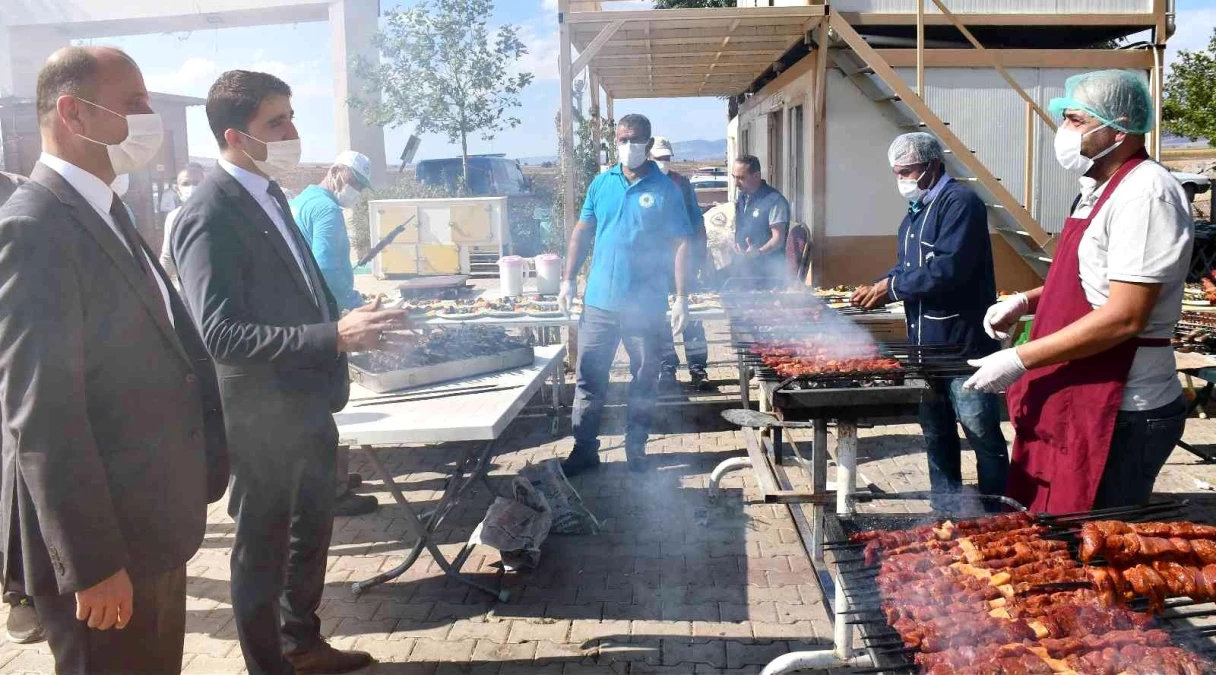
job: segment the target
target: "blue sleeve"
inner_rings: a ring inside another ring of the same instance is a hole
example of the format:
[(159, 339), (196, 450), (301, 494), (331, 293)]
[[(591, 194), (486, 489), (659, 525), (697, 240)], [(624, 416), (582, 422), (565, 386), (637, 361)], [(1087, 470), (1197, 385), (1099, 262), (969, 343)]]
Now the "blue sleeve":
[(326, 282), (338, 303), (344, 310), (363, 305), (362, 296), (353, 288), (353, 278), (351, 274), (350, 247), (342, 210), (334, 204), (305, 204), (301, 210), (301, 221), (309, 223), (311, 232), (309, 243), (314, 257)]
[(664, 199), (665, 221), (669, 224), (671, 236), (678, 238), (690, 238), (694, 236), (694, 231), (687, 206), (685, 194), (673, 181), (667, 180), (668, 185), (666, 198)]
[[(930, 215), (939, 221), (931, 255), (920, 268), (896, 267), (891, 274), (890, 294), (899, 300), (920, 298), (942, 294), (970, 282), (976, 263), (986, 258), (980, 252), (986, 247), (990, 247), (986, 210), (981, 200), (973, 194), (963, 195), (945, 194), (940, 196), (940, 210)], [(916, 244), (922, 247), (923, 241)]]
[(600, 177), (597, 176), (589, 185), (581, 212), (579, 216), (579, 220), (590, 225), (597, 225), (597, 219), (595, 215), (595, 196), (600, 183)]

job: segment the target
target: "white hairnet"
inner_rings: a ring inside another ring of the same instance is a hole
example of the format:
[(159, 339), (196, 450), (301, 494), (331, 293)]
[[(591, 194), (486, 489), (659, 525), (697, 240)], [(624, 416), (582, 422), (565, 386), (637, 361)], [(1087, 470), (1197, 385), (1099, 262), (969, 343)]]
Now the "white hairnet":
[(1049, 104), (1050, 113), (1061, 118), (1067, 110), (1080, 110), (1099, 120), (1104, 124), (1123, 132), (1133, 134), (1144, 134), (1149, 132), (1153, 125), (1153, 102), (1147, 86), (1138, 74), (1125, 70), (1103, 70), (1076, 75), (1065, 80), (1065, 97), (1053, 98)]
[(929, 133), (921, 132), (902, 134), (894, 140), (889, 149), (888, 154), (889, 163), (892, 167), (913, 165), (927, 163), (935, 159), (939, 160), (943, 159), (944, 154), (938, 139)]

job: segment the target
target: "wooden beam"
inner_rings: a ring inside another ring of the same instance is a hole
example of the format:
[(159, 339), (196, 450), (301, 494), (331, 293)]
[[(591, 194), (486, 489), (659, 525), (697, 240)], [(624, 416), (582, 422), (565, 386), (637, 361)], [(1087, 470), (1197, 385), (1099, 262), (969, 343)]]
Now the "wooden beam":
[(861, 37), (843, 16), (834, 13), (829, 17), (830, 25), (847, 44), (902, 101), (954, 155), (983, 185), (1014, 219), (1017, 223), (1040, 247), (1046, 245), (1050, 237), (988, 169), (969, 149), (908, 86), (898, 74)]
[[(683, 49), (690, 46), (699, 45), (720, 45), (723, 41), (722, 36), (688, 37), (652, 37), (621, 39), (612, 40), (610, 45), (613, 49), (649, 47), (647, 45), (674, 46)], [(729, 45), (738, 45), (756, 49), (767, 47), (772, 50), (783, 50), (801, 38), (800, 34), (796, 36), (768, 36), (734, 37), (729, 41)], [(710, 53), (725, 50), (725, 46), (705, 48), (701, 50)]]
[[(596, 59), (597, 68), (612, 67), (631, 67), (652, 62), (672, 66), (687, 66), (706, 65), (715, 62), (714, 52), (700, 52), (664, 53), (647, 55), (634, 52), (615, 54), (606, 54), (602, 52)], [(739, 65), (768, 65), (781, 56), (774, 51), (763, 51), (756, 55), (749, 53), (725, 53), (719, 63)]]
[(939, 10), (964, 36), (973, 46), (977, 50), (990, 60), (990, 65), (996, 69), (1001, 76), (1009, 85), (1035, 112), (1052, 131), (1056, 131), (1056, 125), (1052, 119), (997, 60), (991, 57), (983, 46), (957, 17), (944, 4), (941, 0), (932, 0)]
[(1029, 212), (1032, 208), (1033, 184), (1035, 161), (1035, 114), (1033, 108), (1027, 103), (1026, 108), (1024, 134), (1025, 138), (1024, 155), (1024, 180), (1023, 205)]
[[(1152, 28), (1157, 22), (1153, 13), (1132, 13), (1112, 14), (1095, 12), (1058, 14), (1042, 13), (962, 13), (963, 20), (970, 26), (1067, 26), (1084, 27), (1107, 26)], [(838, 12), (840, 16), (854, 26), (914, 26), (916, 22), (915, 12), (898, 13)], [(942, 26), (951, 23), (943, 16), (929, 12), (925, 17), (925, 25)]]
[(601, 49), (626, 23), (618, 20), (605, 27), (585, 49), (581, 51), (578, 57), (572, 67), (572, 72), (576, 75), (582, 71)]
[(739, 18), (755, 22), (770, 21), (776, 24), (798, 19), (805, 21), (814, 17), (825, 15), (825, 7), (820, 5), (779, 7), (689, 9), (583, 12), (575, 12), (569, 16), (568, 21), (572, 24), (595, 23), (616, 20), (678, 23), (709, 19), (717, 19), (727, 23)]
[(569, 0), (558, 0), (559, 41), (560, 129), (561, 162), (563, 194), (563, 228), (567, 237), (575, 225), (575, 186), (573, 158), (574, 131), (573, 126), (573, 83), (574, 73), (572, 68), (571, 55), (570, 28), (566, 22)]
[(924, 0), (916, 0), (917, 17), (916, 28), (916, 50), (917, 54), (916, 69), (916, 93), (923, 98), (925, 97), (924, 68), (925, 34), (924, 35), (925, 23)]
[[(762, 73), (770, 62), (764, 61), (763, 65), (755, 64), (715, 64), (711, 61), (687, 63), (687, 62), (655, 63), (655, 68), (669, 73), (683, 73), (691, 77), (710, 69), (717, 74), (746, 74), (756, 76)], [(604, 66), (600, 65), (594, 70), (605, 78), (636, 76), (636, 68), (625, 66)]]
[[(769, 38), (800, 37), (804, 32), (799, 24), (779, 26), (740, 26), (733, 23), (725, 25), (700, 29), (649, 23), (626, 23), (626, 27), (618, 35), (618, 39), (638, 39), (644, 36), (644, 26), (650, 26), (652, 38), (709, 38), (715, 40), (720, 40), (728, 35), (732, 35), (754, 39), (761, 38)], [(572, 40), (575, 45), (590, 43), (603, 30), (592, 32), (572, 33)]]
[[(988, 57), (994, 58), (1005, 68), (1089, 68), (1098, 69), (1117, 68), (1149, 70), (1153, 64), (1152, 54), (1147, 50), (1118, 50), (986, 49)], [(926, 49), (925, 54), (925, 66), (931, 68), (960, 67), (981, 67), (990, 65), (990, 60), (975, 49)], [(892, 67), (916, 67), (916, 49), (876, 49), (877, 53)]]
[(715, 54), (712, 62), (709, 67), (710, 72), (706, 74), (702, 82), (701, 90), (703, 90), (710, 76), (718, 65), (724, 50), (730, 43), (733, 33), (738, 27), (740, 19), (737, 19), (731, 23), (727, 29), (726, 34), (723, 38), (718, 50)]
[(817, 48), (813, 55), (815, 60), (812, 72), (812, 105), (809, 173), (811, 177), (809, 226), (811, 238), (811, 257), (810, 284), (822, 287), (824, 278), (827, 233), (826, 228), (827, 190), (827, 135), (826, 108), (828, 47), (830, 43), (827, 25), (821, 25), (817, 30)]

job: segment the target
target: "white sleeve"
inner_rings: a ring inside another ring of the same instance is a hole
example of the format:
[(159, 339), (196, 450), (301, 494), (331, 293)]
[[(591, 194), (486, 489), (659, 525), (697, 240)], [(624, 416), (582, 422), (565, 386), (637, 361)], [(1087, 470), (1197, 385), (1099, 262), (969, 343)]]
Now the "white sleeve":
[(1109, 219), (1108, 275), (1110, 280), (1134, 283), (1159, 283), (1173, 279), (1182, 258), (1189, 258), (1192, 244), (1192, 225), (1189, 213), (1184, 213), (1177, 205), (1157, 197), (1144, 197), (1123, 202)]

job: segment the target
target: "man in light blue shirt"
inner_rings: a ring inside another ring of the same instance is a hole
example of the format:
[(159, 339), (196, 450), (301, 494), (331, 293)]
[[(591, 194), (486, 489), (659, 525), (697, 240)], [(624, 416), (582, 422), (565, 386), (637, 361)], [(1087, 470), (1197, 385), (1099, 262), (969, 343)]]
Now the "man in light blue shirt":
[(297, 224), (321, 269), (324, 280), (334, 295), (342, 311), (348, 311), (364, 304), (363, 297), (354, 288), (354, 276), (350, 257), (351, 251), (343, 210), (357, 206), (362, 193), (370, 188), (370, 159), (361, 153), (347, 150), (339, 155), (320, 184), (307, 186), (290, 204)]
[[(609, 382), (610, 369), (619, 345), (623, 342), (629, 356), (632, 379), (629, 387), (626, 438), (626, 454), (631, 471), (645, 471), (645, 450), (664, 352), (672, 332), (681, 332), (687, 322), (687, 298), (693, 231), (680, 189), (647, 157), (653, 143), (650, 121), (642, 115), (626, 115), (616, 125), (616, 141), (620, 163), (599, 176), (590, 184), (580, 218), (571, 235), (558, 305), (567, 311), (575, 295), (575, 279), (594, 240), (595, 244), (580, 323), (576, 394), (573, 411), (574, 449), (562, 466), (567, 475), (575, 475), (597, 466), (602, 409)], [(674, 269), (676, 296), (671, 325), (666, 322), (667, 298)]]

